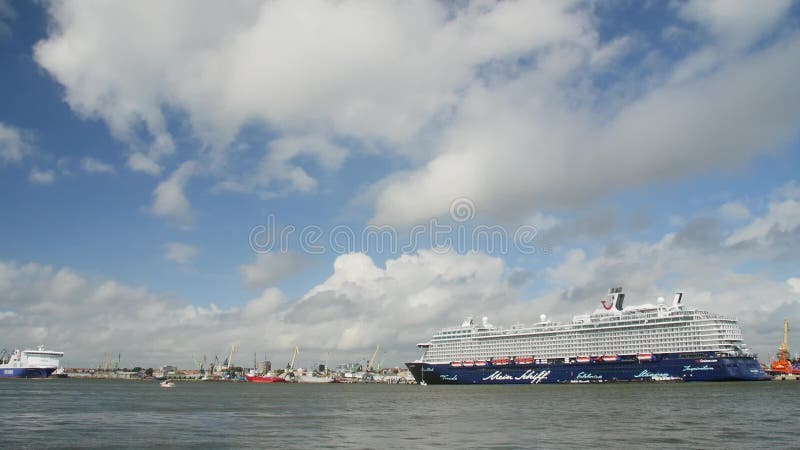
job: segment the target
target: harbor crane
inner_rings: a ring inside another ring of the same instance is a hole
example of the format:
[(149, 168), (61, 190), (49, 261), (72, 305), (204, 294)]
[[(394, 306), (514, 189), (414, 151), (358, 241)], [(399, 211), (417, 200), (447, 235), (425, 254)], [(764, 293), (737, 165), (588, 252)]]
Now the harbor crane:
[(291, 361), (287, 366), (287, 371), (293, 371), (296, 360), (296, 358), (299, 352), (299, 347), (295, 346), (294, 352)]
[(232, 369), (233, 365), (233, 357), (235, 353), (236, 349), (235, 343), (231, 345), (231, 350), (229, 356), (226, 361), (227, 363), (225, 367), (225, 371), (229, 371)]
[(377, 355), (379, 351), (380, 345), (376, 345), (376, 349), (367, 365), (366, 370), (368, 372), (370, 372), (374, 370), (374, 365)]
[(789, 322), (787, 318), (784, 322), (784, 329), (783, 340), (779, 346), (777, 356), (778, 360), (771, 363), (770, 370), (771, 373), (777, 375), (787, 375), (795, 373), (800, 374), (800, 370), (792, 367), (792, 364), (789, 358), (789, 347), (788, 343), (789, 329)]

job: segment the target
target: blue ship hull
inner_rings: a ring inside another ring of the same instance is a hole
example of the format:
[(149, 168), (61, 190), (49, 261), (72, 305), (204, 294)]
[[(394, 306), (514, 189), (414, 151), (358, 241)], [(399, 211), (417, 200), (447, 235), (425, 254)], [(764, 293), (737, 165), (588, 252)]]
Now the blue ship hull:
[(0, 378), (48, 378), (55, 370), (55, 368), (14, 368), (0, 367)]
[(756, 359), (752, 357), (720, 357), (705, 355), (686, 357), (678, 355), (658, 355), (654, 361), (641, 362), (635, 359), (612, 362), (592, 361), (588, 363), (540, 363), (494, 366), (489, 363), (482, 367), (453, 367), (448, 363), (438, 364), (411, 362), (406, 364), (418, 383), (433, 384), (535, 384), (558, 383), (590, 383), (673, 380), (678, 381), (749, 381), (770, 380), (769, 376), (764, 372)]

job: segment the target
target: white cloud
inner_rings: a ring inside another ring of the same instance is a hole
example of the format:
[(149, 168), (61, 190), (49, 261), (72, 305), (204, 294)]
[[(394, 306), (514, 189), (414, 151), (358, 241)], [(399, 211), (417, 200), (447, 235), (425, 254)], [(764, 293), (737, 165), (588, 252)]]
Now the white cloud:
[[(58, 2), (47, 4), (53, 22), (50, 35), (35, 46), (35, 60), (66, 88), (66, 101), (80, 116), (103, 118), (113, 133), (141, 151), (155, 164), (174, 147), (163, 112), (165, 108), (186, 112), (192, 133), (209, 145), (211, 161), (223, 161), (225, 149), (245, 123), (261, 123), (284, 134), (310, 133), (321, 136), (346, 136), (368, 143), (413, 148), (409, 143), (434, 120), (441, 119), (458, 100), (459, 93), (474, 82), (475, 73), (483, 64), (508, 62), (564, 40), (587, 39), (586, 18), (570, 2), (477, 4), (453, 6), (430, 2), (381, 3), (302, 1), (264, 2), (239, 2), (234, 5), (207, 4), (199, 10), (193, 1), (180, 1), (160, 6), (158, 21), (153, 19), (151, 6), (145, 2), (125, 5)], [(308, 182), (298, 173), (286, 181), (308, 188)], [(327, 149), (313, 155), (323, 161), (329, 159)]]
[(131, 170), (145, 173), (149, 175), (156, 176), (160, 174), (161, 168), (156, 162), (141, 153), (135, 153), (129, 156), (127, 163), (128, 166)]
[(795, 277), (787, 279), (787, 283), (795, 294), (800, 294), (800, 278)]
[(305, 193), (315, 191), (318, 182), (301, 167), (292, 162), (303, 157), (316, 159), (324, 170), (331, 171), (338, 169), (348, 155), (349, 150), (326, 139), (318, 136), (287, 136), (273, 140), (268, 145), (268, 149), (255, 169), (244, 173), (236, 173), (229, 179), (217, 183), (214, 190), (219, 191), (246, 192), (255, 192), (263, 198), (270, 198), (293, 192)]
[(198, 247), (191, 245), (182, 243), (172, 242), (164, 245), (165, 252), (164, 256), (167, 260), (175, 262), (182, 265), (190, 262), (199, 252)]
[(743, 203), (739, 202), (727, 202), (722, 205), (718, 210), (719, 214), (724, 218), (731, 220), (735, 220), (739, 221), (749, 219), (751, 214), (749, 210)]
[(53, 183), (55, 179), (55, 175), (54, 171), (50, 170), (39, 170), (38, 168), (34, 168), (29, 172), (28, 181), (34, 184), (44, 185), (48, 185)]
[[(113, 280), (88, 279), (67, 268), (57, 270), (47, 266), (0, 261), (0, 289), (3, 293), (4, 330), (22, 345), (43, 342), (66, 351), (71, 365), (93, 365), (109, 347), (122, 352), (131, 363), (153, 366), (168, 363), (190, 366), (189, 355), (223, 351), (229, 343), (238, 343), (242, 354), (263, 351), (262, 343), (269, 341), (272, 361), (288, 360), (292, 347), (300, 345), (303, 365), (333, 351), (338, 359), (358, 358), (379, 343), (390, 352), (387, 357), (393, 364), (416, 356), (415, 344), (443, 326), (460, 323), (465, 316), (489, 316), (494, 324), (532, 323), (542, 312), (557, 320), (569, 320), (573, 314), (592, 311), (609, 286), (623, 285), (631, 305), (651, 302), (676, 290), (684, 290), (688, 305), (739, 317), (747, 344), (763, 354), (771, 352), (780, 337), (782, 318), (800, 313), (800, 283), (796, 276), (772, 279), (762, 274), (741, 273), (736, 269), (744, 263), (759, 263), (764, 250), (724, 246), (725, 235), (704, 232), (707, 223), (694, 220), (652, 242), (621, 241), (597, 249), (569, 248), (550, 268), (520, 278), (520, 269), (509, 268), (502, 259), (475, 252), (463, 255), (425, 251), (389, 259), (380, 267), (368, 255), (357, 253), (337, 257), (330, 275), (298, 298), (291, 298), (272, 286), (238, 307), (221, 308), (213, 304), (199, 305), (167, 295), (154, 294), (144, 288), (125, 286)], [(527, 279), (538, 284), (536, 300), (525, 300), (518, 289)], [(130, 341), (130, 335), (145, 336), (158, 334), (158, 341)], [(280, 265), (286, 261), (266, 257), (265, 261)], [(751, 221), (771, 216), (771, 209)], [(269, 266), (251, 265), (253, 272)], [(792, 191), (791, 187), (778, 190), (783, 195)], [(257, 273), (255, 281), (264, 281), (262, 272)], [(755, 245), (763, 247), (773, 244), (755, 241)]]
[(775, 233), (782, 233), (793, 232), (800, 229), (800, 190), (791, 189), (792, 185), (781, 189), (781, 196), (769, 202), (768, 209), (765, 215), (758, 217), (734, 231), (726, 241), (726, 245), (733, 245), (756, 241), (762, 243), (772, 242)]
[(708, 169), (733, 168), (747, 162), (755, 154), (774, 150), (795, 136), (800, 116), (800, 93), (791, 74), (800, 72), (800, 34), (747, 57), (732, 60), (713, 74), (674, 84), (662, 85), (625, 104), (615, 114), (571, 105), (558, 84), (562, 77), (552, 78), (536, 72), (499, 87), (469, 90), (432, 160), (415, 170), (391, 176), (378, 195), (373, 223), (412, 224), (445, 214), (454, 198), (466, 196), (474, 200), (479, 210), (491, 217), (529, 214), (531, 210), (578, 207), (616, 190), (680, 178)]
[[(163, 110), (185, 113), (187, 127), (180, 128), (204, 143), (194, 159), (218, 179), (215, 190), (253, 192), (265, 198), (317, 189), (317, 180), (307, 166), (312, 162), (335, 170), (352, 149), (405, 155), (413, 165), (407, 173), (393, 173), (380, 184), (374, 219), (380, 223), (410, 223), (446, 213), (453, 198), (471, 196), (487, 214), (527, 216), (545, 207), (572, 208), (617, 190), (682, 177), (705, 170), (740, 166), (757, 153), (774, 150), (797, 132), (800, 100), (792, 75), (800, 71), (800, 37), (787, 31), (751, 51), (750, 45), (778, 28), (789, 3), (775, 0), (767, 6), (724, 2), (696, 2), (678, 6), (681, 16), (702, 26), (714, 39), (669, 69), (648, 78), (620, 76), (612, 88), (595, 88), (595, 78), (644, 45), (625, 35), (601, 45), (593, 12), (572, 2), (514, 2), (453, 4), (430, 2), (329, 2), (313, 1), (237, 2), (234, 6), (207, 4), (200, 12), (193, 1), (175, 1), (161, 8), (158, 20), (153, 20), (149, 3), (122, 4), (49, 3), (53, 24), (50, 35), (36, 45), (35, 60), (65, 87), (67, 103), (80, 115), (102, 118), (116, 135), (132, 145), (129, 167), (156, 175), (162, 157), (174, 153), (174, 143)], [(245, 125), (266, 128), (273, 137), (259, 165), (242, 176), (226, 164), (231, 144)], [(648, 62), (627, 62), (626, 72), (641, 73)]]
[(258, 320), (267, 317), (285, 306), (286, 298), (284, 294), (277, 288), (266, 288), (259, 297), (248, 302), (243, 309), (242, 313), (245, 318)]
[[(388, 261), (385, 269), (377, 267), (369, 257), (361, 254), (344, 255), (336, 259), (332, 275), (299, 299), (288, 299), (279, 289), (269, 288), (240, 307), (223, 309), (213, 305), (195, 305), (168, 295), (153, 294), (142, 288), (126, 286), (111, 280), (88, 280), (67, 269), (58, 270), (37, 264), (22, 265), (0, 261), (0, 285), (3, 289), (5, 315), (15, 314), (15, 321), (4, 324), (4, 331), (14, 336), (17, 345), (32, 345), (43, 342), (66, 352), (67, 364), (74, 366), (93, 366), (108, 348), (121, 352), (127, 364), (151, 366), (175, 362), (185, 367), (190, 365), (189, 355), (221, 351), (230, 343), (238, 343), (241, 355), (263, 350), (263, 343), (268, 340), (273, 361), (288, 357), (295, 344), (302, 348), (301, 361), (313, 361), (334, 350), (338, 360), (360, 358), (366, 350), (379, 343), (390, 352), (389, 357), (398, 363), (417, 354), (413, 344), (433, 328), (461, 320), (463, 315), (496, 310), (513, 298), (504, 279), (505, 271), (501, 260), (483, 255), (458, 255), (423, 252)], [(157, 340), (130, 340), (131, 335), (140, 336), (159, 335)], [(54, 296), (52, 289), (66, 281), (68, 286)]]
[(85, 172), (90, 173), (109, 173), (107, 174), (115, 173), (115, 169), (112, 165), (95, 159), (90, 157), (86, 157), (81, 160), (81, 167)]
[(22, 131), (12, 126), (0, 122), (0, 166), (9, 163), (15, 163), (21, 161), (30, 151), (31, 144)]
[(175, 224), (183, 228), (189, 228), (192, 223), (192, 215), (190, 203), (185, 194), (185, 185), (195, 173), (195, 161), (186, 161), (177, 169), (164, 181), (159, 184), (153, 193), (154, 201), (151, 209), (152, 213), (158, 216), (167, 218)]
[(792, 5), (792, 0), (773, 0), (765, 2), (732, 1), (722, 0), (693, 0), (680, 4), (679, 13), (685, 19), (697, 22), (705, 26), (721, 45), (739, 48), (747, 46), (751, 44), (764, 34), (774, 30), (776, 23), (783, 18)]
[(277, 282), (293, 276), (300, 272), (307, 267), (308, 261), (301, 255), (294, 253), (260, 253), (256, 255), (256, 261), (252, 264), (248, 264), (239, 266), (239, 270), (243, 281), (248, 287), (263, 287), (275, 284)]

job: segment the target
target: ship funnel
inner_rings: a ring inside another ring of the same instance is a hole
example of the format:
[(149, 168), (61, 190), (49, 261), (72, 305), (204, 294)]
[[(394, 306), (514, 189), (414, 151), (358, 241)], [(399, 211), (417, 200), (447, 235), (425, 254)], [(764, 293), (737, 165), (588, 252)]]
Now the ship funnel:
[(683, 294), (682, 292), (676, 292), (674, 298), (672, 306), (678, 306), (680, 305), (682, 300)]
[[(621, 311), (623, 310), (623, 306), (625, 294), (622, 291), (622, 287), (616, 287), (609, 290), (612, 305), (614, 305), (617, 310)], [(607, 308), (608, 309), (612, 308), (610, 304)]]

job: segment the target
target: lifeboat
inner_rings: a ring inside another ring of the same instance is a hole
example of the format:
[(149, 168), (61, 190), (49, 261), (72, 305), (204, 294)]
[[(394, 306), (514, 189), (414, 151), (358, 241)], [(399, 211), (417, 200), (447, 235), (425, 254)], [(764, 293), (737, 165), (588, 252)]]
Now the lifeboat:
[(527, 357), (516, 357), (515, 359), (515, 363), (519, 365), (528, 365), (533, 363), (534, 358), (526, 356)]
[(620, 360), (620, 357), (617, 355), (605, 355), (602, 357), (602, 361), (605, 362), (616, 362)]
[(651, 353), (641, 353), (636, 355), (639, 362), (647, 362), (652, 361), (655, 359), (653, 354)]
[(487, 361), (483, 360), (477, 360), (479, 361), (475, 361), (475, 366), (480, 367), (484, 367), (487, 365)]
[(495, 358), (491, 360), (491, 364), (494, 366), (499, 366), (508, 365), (509, 363), (509, 359), (507, 358)]
[(463, 361), (462, 364), (463, 367), (473, 367), (474, 365), (474, 361)]
[(579, 356), (576, 358), (576, 362), (579, 363), (589, 363), (591, 362), (591, 358), (588, 356)]
[(453, 367), (462, 367), (462, 362), (460, 361), (454, 361), (449, 364)]

